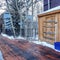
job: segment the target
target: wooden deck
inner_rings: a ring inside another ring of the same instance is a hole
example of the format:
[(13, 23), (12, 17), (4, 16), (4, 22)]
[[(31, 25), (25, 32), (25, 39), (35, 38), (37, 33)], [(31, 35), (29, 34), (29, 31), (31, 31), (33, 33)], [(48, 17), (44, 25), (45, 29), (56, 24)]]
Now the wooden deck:
[(33, 43), (27, 42), (29, 41), (19, 40), (21, 41), (10, 40), (7, 38), (0, 36), (0, 50), (1, 50), (3, 54), (4, 60), (60, 60), (60, 53), (53, 50), (53, 49), (39, 45), (37, 45)]

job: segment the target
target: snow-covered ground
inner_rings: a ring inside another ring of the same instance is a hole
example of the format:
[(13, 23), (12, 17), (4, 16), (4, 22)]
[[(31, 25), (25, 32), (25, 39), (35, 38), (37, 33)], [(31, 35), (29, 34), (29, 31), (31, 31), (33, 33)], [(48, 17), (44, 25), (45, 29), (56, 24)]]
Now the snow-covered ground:
[(4, 60), (3, 57), (1, 50), (0, 53), (0, 60)]

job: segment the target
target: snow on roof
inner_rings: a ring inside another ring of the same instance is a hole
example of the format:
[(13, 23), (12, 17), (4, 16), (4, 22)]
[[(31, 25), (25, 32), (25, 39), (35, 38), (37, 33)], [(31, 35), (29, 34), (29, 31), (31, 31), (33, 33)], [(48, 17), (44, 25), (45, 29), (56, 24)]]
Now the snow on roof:
[[(60, 10), (60, 6), (56, 6), (58, 7), (55, 7), (46, 11), (45, 11), (41, 13), (40, 14), (42, 14), (50, 12), (57, 10)], [(39, 14), (38, 14), (38, 15), (39, 15)]]

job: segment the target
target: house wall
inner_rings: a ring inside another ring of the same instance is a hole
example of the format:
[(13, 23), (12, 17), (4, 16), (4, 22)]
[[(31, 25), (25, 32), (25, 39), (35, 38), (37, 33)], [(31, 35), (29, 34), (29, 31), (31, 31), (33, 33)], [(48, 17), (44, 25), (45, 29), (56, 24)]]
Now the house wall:
[(44, 11), (48, 10), (49, 8), (48, 9), (48, 4), (49, 4), (50, 8), (50, 9), (56, 7), (56, 6), (60, 6), (60, 0), (49, 0), (49, 3), (48, 3), (48, 0), (44, 0)]

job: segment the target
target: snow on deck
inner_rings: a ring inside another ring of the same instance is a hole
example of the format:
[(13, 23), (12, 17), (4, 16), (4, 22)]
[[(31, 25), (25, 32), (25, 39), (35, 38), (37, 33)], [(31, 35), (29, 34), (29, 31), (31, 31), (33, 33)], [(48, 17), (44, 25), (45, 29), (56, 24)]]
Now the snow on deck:
[(0, 53), (0, 60), (4, 60), (3, 57), (1, 50)]
[(50, 44), (46, 42), (42, 42), (40, 40), (36, 41), (29, 41), (35, 43), (35, 44), (39, 44), (45, 46), (46, 46), (53, 49), (58, 52), (60, 52), (60, 51), (55, 49), (54, 45)]
[(33, 43), (38, 44), (45, 46), (47, 46), (53, 49), (54, 49), (54, 45), (50, 44), (46, 42), (36, 41), (32, 41)]

